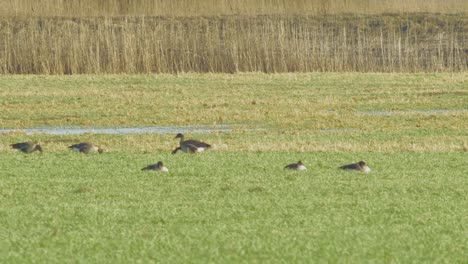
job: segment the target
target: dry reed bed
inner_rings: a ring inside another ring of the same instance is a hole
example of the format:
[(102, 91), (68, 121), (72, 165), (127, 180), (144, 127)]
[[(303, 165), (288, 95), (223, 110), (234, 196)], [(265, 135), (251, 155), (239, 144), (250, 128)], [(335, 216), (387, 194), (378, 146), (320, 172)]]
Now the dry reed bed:
[(88, 0), (49, 0), (45, 1), (29, 0), (8, 0), (0, 6), (0, 16), (68, 16), (72, 17), (83, 16), (119, 16), (134, 15), (157, 16), (206, 16), (229, 15), (272, 15), (276, 14), (287, 15), (308, 15), (341, 14), (346, 13), (363, 14), (400, 13), (412, 12), (453, 13), (468, 12), (468, 1), (462, 0), (343, 0), (220, 0), (126, 0), (108, 0), (104, 1)]
[(442, 15), (414, 14), (410, 16), (396, 15), (374, 16), (239, 16), (183, 18), (151, 17), (75, 18), (3, 18), (0, 22), (0, 74), (54, 74), (119, 73), (236, 72), (269, 72), (349, 71), (368, 72), (464, 71), (468, 69), (468, 17), (463, 15)]

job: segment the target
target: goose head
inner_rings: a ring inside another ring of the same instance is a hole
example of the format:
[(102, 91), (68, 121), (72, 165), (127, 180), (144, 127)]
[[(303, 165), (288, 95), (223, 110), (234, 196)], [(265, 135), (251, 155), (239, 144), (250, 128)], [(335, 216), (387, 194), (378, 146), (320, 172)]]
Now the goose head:
[(180, 138), (182, 141), (184, 137), (184, 135), (180, 133), (178, 133), (175, 138), (178, 139), (176, 138)]
[(42, 154), (43, 150), (42, 147), (40, 145), (36, 145), (34, 149), (35, 150), (37, 150), (41, 152)]

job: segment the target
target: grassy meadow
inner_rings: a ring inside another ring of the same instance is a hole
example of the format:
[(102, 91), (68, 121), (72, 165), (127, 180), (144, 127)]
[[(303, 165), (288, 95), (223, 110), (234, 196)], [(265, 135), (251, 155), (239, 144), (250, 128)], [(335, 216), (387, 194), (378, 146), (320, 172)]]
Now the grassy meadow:
[[(234, 124), (232, 132), (188, 134), (193, 137), (213, 144), (213, 149), (199, 155), (169, 154), (177, 144), (173, 134), (101, 135), (55, 135), (14, 133), (0, 134), (0, 262), (11, 263), (27, 262), (54, 263), (63, 261), (100, 263), (123, 262), (229, 262), (431, 262), (464, 263), (468, 258), (467, 202), (468, 98), (468, 75), (464, 73), (413, 74), (369, 73), (330, 73), (278, 74), (245, 73), (241, 74), (123, 75), (25, 76), (20, 75), (0, 76), (0, 128), (25, 128), (45, 126), (95, 126), (99, 127), (168, 126)], [(86, 140), (101, 145), (106, 151), (101, 155), (80, 155), (66, 150), (69, 144)], [(36, 141), (43, 145), (44, 153), (27, 155), (8, 149), (8, 144), (27, 140)], [(339, 171), (337, 166), (365, 159), (373, 171), (368, 174)], [(141, 167), (163, 160), (171, 172), (165, 174), (142, 172)], [(283, 170), (284, 165), (301, 159), (309, 169), (300, 173)]]
[[(41, 155), (26, 155), (1, 151), (2, 164), (0, 225), (0, 261), (6, 263), (59, 263), (64, 261), (94, 263), (163, 262), (179, 263), (300, 262), (433, 262), (464, 263), (467, 257), (466, 165), (466, 153), (370, 153), (310, 152), (302, 153), (280, 152), (208, 152), (201, 155), (172, 155), (167, 152), (141, 153), (110, 152), (100, 155), (85, 156), (67, 152), (47, 152)], [(367, 160), (374, 172), (367, 174), (337, 171), (336, 166), (357, 159)], [(140, 168), (159, 159), (166, 161), (171, 172), (164, 174), (140, 172)], [(281, 165), (302, 158), (310, 168), (304, 173), (284, 172)]]
[[(459, 0), (255, 0), (107, 0), (10, 0), (0, 5), (0, 263), (318, 263), (466, 263), (468, 259), (468, 167), (468, 2)], [(173, 128), (174, 133), (52, 135), (44, 133), (21, 133), (20, 128), (110, 128), (155, 126)], [(193, 130), (185, 135), (212, 144), (213, 149), (194, 155), (169, 153), (178, 145), (174, 131), (195, 126), (229, 129), (223, 132), (197, 133)], [(67, 146), (88, 140), (104, 148), (102, 155), (83, 155), (68, 151)], [(11, 143), (31, 141), (41, 143), (44, 153), (24, 154), (8, 148)], [(338, 166), (364, 160), (373, 171), (367, 174), (341, 171)], [(169, 173), (141, 172), (143, 167), (163, 160)], [(302, 160), (309, 170), (300, 172), (282, 170), (285, 165)]]

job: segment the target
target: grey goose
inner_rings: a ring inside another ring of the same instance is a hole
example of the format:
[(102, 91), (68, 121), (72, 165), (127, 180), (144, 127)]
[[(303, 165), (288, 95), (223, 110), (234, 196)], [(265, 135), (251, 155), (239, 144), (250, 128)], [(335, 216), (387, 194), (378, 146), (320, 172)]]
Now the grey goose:
[(177, 134), (175, 138), (180, 138), (179, 147), (178, 147), (172, 151), (172, 154), (175, 154), (180, 150), (187, 153), (192, 153), (201, 152), (211, 147), (212, 146), (208, 144), (200, 141), (189, 139), (191, 140), (184, 140), (184, 135), (180, 133), (178, 134)]
[(141, 170), (145, 171), (154, 170), (156, 171), (167, 172), (169, 171), (168, 168), (163, 165), (163, 162), (159, 161), (155, 164), (149, 165)]
[(305, 170), (307, 169), (303, 163), (301, 162), (303, 161), (298, 161), (297, 163), (293, 163), (285, 166), (284, 169), (295, 170), (296, 170), (300, 171)]
[(371, 170), (366, 164), (364, 161), (359, 161), (358, 163), (354, 163), (346, 165), (339, 167), (340, 169), (345, 170), (352, 170), (357, 171), (366, 172), (366, 173), (371, 171)]
[(70, 149), (77, 152), (87, 154), (94, 152), (98, 152), (99, 154), (103, 153), (103, 149), (91, 143), (87, 142), (82, 142), (84, 143), (80, 143), (72, 145), (68, 147)]
[(13, 149), (16, 149), (24, 153), (28, 153), (26, 154), (33, 153), (34, 151), (38, 151), (42, 152), (43, 151), (41, 146), (35, 143), (31, 142), (23, 142), (19, 143), (12, 144), (9, 146)]

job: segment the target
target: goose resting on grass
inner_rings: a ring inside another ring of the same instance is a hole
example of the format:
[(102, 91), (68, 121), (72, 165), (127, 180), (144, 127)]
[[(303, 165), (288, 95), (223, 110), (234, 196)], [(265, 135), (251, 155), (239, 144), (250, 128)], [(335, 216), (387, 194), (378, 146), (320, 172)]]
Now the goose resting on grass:
[(103, 153), (103, 149), (91, 143), (86, 142), (82, 142), (84, 143), (75, 144), (68, 147), (70, 149), (77, 152), (87, 154), (94, 152), (98, 152), (99, 154)]
[(346, 165), (339, 167), (340, 169), (347, 170), (353, 170), (357, 171), (366, 172), (367, 173), (371, 171), (371, 170), (366, 164), (364, 161), (359, 161), (361, 162)]
[(16, 149), (24, 153), (30, 154), (37, 150), (38, 151), (42, 152), (43, 151), (41, 146), (32, 142), (22, 142), (20, 143), (12, 144), (10, 145), (12, 149)]
[(298, 161), (297, 163), (293, 163), (288, 165), (284, 167), (284, 169), (295, 170), (296, 170), (300, 171), (305, 170), (307, 169), (303, 163), (301, 162), (303, 161)]
[(163, 162), (159, 161), (155, 164), (153, 164), (146, 167), (141, 170), (145, 171), (152, 170), (164, 172), (168, 172), (169, 171), (168, 168), (163, 165)]
[(175, 138), (180, 138), (180, 142), (178, 147), (172, 151), (172, 154), (175, 154), (180, 150), (187, 153), (192, 153), (201, 152), (211, 147), (212, 146), (208, 144), (200, 141), (189, 139), (191, 140), (184, 140), (184, 135), (180, 133), (178, 134), (177, 134)]

